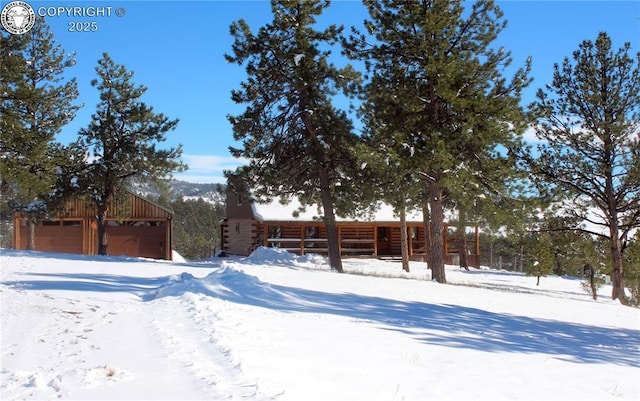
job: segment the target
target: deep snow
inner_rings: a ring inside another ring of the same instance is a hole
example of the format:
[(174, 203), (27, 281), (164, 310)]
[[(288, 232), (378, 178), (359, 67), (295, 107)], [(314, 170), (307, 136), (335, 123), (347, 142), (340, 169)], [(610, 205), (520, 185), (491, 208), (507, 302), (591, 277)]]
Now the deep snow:
[(95, 399), (161, 400), (526, 400), (640, 400), (640, 311), (609, 300), (610, 286), (602, 287), (598, 301), (593, 301), (575, 278), (545, 277), (537, 287), (535, 278), (512, 272), (484, 270), (467, 271), (447, 266), (448, 286), (431, 282), (424, 264), (412, 263), (410, 275), (402, 271), (398, 263), (366, 259), (344, 259), (347, 275), (329, 271), (325, 259), (315, 256), (299, 257), (274, 249), (261, 248), (248, 258), (221, 258), (200, 262), (166, 262), (120, 257), (98, 257), (1, 250), (1, 396), (2, 400)]

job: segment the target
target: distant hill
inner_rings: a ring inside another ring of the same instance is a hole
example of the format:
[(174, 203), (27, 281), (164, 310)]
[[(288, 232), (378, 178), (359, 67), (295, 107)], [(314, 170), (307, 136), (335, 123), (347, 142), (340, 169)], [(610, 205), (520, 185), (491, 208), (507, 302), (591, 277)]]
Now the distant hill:
[[(225, 185), (209, 183), (204, 184), (200, 183), (193, 183), (177, 180), (172, 180), (169, 184), (170, 193), (169, 197), (172, 201), (180, 197), (187, 199), (196, 199), (201, 198), (206, 201), (213, 203), (217, 203), (224, 202), (224, 193)], [(144, 197), (151, 199), (158, 198), (162, 192), (157, 186), (151, 183), (137, 182), (132, 185), (130, 189), (134, 192)]]

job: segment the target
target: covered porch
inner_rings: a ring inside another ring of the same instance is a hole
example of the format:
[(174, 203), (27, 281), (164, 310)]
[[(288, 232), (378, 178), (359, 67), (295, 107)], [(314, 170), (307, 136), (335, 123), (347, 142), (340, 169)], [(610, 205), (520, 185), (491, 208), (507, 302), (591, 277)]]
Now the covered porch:
[[(384, 259), (401, 259), (401, 241), (400, 224), (396, 222), (339, 222), (337, 225), (340, 250), (340, 254), (344, 257), (374, 257)], [(314, 222), (264, 222), (258, 226), (258, 239), (257, 244), (268, 247), (278, 247), (299, 255), (312, 254), (328, 254), (326, 229), (323, 224)], [(470, 266), (479, 267), (479, 237), (477, 228), (468, 229), (463, 236), (458, 236), (452, 228), (445, 225), (445, 247), (444, 252), (446, 264), (458, 264), (463, 240), (466, 242), (467, 260)], [(410, 259), (416, 261), (425, 261), (425, 237), (424, 230), (421, 224), (413, 222), (408, 224), (408, 251)]]

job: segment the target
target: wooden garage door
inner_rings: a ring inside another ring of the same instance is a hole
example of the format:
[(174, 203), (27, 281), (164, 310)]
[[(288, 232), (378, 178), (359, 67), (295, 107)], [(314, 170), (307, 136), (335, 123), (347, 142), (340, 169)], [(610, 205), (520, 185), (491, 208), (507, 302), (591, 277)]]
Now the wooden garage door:
[(166, 255), (166, 227), (162, 226), (141, 226), (125, 225), (119, 226), (107, 225), (108, 243), (107, 254), (116, 256), (120, 255), (160, 259), (164, 259)]
[[(54, 252), (65, 253), (82, 254), (82, 227), (80, 221), (58, 221), (54, 222), (45, 222), (41, 225), (35, 226), (35, 246), (36, 250), (46, 252)], [(28, 230), (25, 225), (20, 231), (20, 242), (22, 249), (26, 249)]]

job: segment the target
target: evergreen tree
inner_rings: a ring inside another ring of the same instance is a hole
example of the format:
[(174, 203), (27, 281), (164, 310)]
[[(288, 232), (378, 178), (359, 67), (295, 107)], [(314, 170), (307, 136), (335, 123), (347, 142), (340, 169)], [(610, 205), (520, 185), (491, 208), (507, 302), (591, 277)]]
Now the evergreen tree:
[(536, 132), (544, 142), (538, 146), (539, 157), (531, 161), (532, 170), (553, 185), (571, 193), (575, 199), (570, 211), (577, 221), (600, 229), (573, 226), (573, 228), (606, 238), (610, 243), (613, 288), (612, 298), (627, 303), (624, 289), (623, 248), (631, 231), (640, 225), (640, 149), (639, 145), (640, 125), (640, 53), (633, 57), (628, 56), (631, 46), (628, 42), (617, 51), (613, 51), (611, 40), (606, 33), (600, 33), (595, 42), (584, 40), (573, 54), (573, 62), (566, 58), (561, 65), (555, 64), (553, 82), (539, 91), (533, 109), (540, 117)]
[(233, 102), (249, 105), (241, 115), (229, 116), (235, 140), (242, 142), (244, 148), (230, 148), (233, 156), (246, 158), (251, 162), (241, 172), (244, 179), (257, 198), (279, 196), (285, 199), (296, 195), (304, 205), (321, 204), (323, 211), (323, 219), (326, 224), (330, 266), (341, 273), (342, 265), (335, 221), (336, 211), (343, 212), (348, 209), (352, 199), (347, 193), (357, 190), (350, 182), (354, 166), (351, 150), (358, 139), (352, 132), (352, 124), (345, 112), (333, 106), (333, 97), (341, 91), (346, 92), (358, 77), (350, 66), (339, 69), (329, 62), (330, 49), (337, 41), (343, 28), (331, 25), (322, 30), (314, 30), (316, 19), (330, 3), (322, 0), (273, 0), (272, 4), (273, 22), (261, 27), (255, 35), (244, 20), (234, 21), (229, 30), (235, 39), (231, 55), (225, 55), (228, 62), (246, 66), (247, 78), (241, 85), (241, 89), (232, 91)]
[(510, 176), (514, 161), (510, 150), (517, 148), (520, 142), (517, 133), (523, 131), (523, 113), (518, 104), (521, 90), (528, 82), (528, 67), (517, 71), (509, 83), (501, 74), (511, 61), (509, 54), (504, 49), (494, 50), (490, 46), (504, 26), (501, 10), (491, 1), (478, 1), (465, 11), (461, 1), (366, 0), (371, 20), (364, 21), (369, 34), (354, 33), (345, 44), (350, 57), (364, 61), (372, 77), (365, 93), (373, 117), (390, 132), (402, 135), (402, 141), (390, 142), (395, 146), (413, 150), (403, 165), (409, 175), (422, 178), (424, 187), (422, 192), (429, 207), (430, 223), (429, 266), (436, 281), (446, 283), (443, 251), (444, 207), (447, 199), (461, 193), (470, 185), (483, 186), (486, 191), (498, 192), (505, 179)]
[[(3, 203), (8, 202), (10, 208), (19, 209), (29, 217), (28, 249), (34, 249), (33, 225), (51, 211), (51, 195), (61, 166), (74, 159), (68, 154), (69, 149), (57, 143), (54, 136), (73, 119), (79, 106), (73, 104), (78, 95), (76, 79), (65, 79), (64, 71), (75, 64), (74, 54), (68, 54), (57, 44), (44, 19), (38, 18), (30, 31), (22, 35), (12, 35), (3, 30), (0, 39), (0, 140), (0, 193)], [(43, 207), (35, 208), (31, 204), (38, 200)]]
[(625, 271), (625, 283), (630, 292), (629, 305), (637, 307), (640, 307), (640, 239), (637, 234), (629, 243), (624, 255)]
[(575, 218), (569, 216), (565, 216), (554, 207), (550, 207), (544, 214), (539, 232), (543, 232), (548, 234), (551, 241), (551, 250), (554, 260), (554, 274), (561, 275), (569, 274), (573, 276), (578, 275), (584, 278), (585, 272), (582, 271), (585, 266), (591, 266), (594, 271), (600, 271), (606, 262), (606, 253), (601, 245), (601, 241), (595, 239), (589, 234), (579, 231), (568, 230), (567, 227), (576, 225)]
[(186, 166), (178, 160), (182, 152), (182, 148), (157, 149), (156, 144), (166, 141), (166, 133), (174, 129), (179, 120), (171, 120), (162, 113), (155, 113), (152, 107), (145, 104), (141, 99), (147, 88), (143, 86), (136, 86), (132, 81), (133, 73), (126, 70), (124, 66), (116, 64), (106, 52), (96, 68), (98, 77), (90, 83), (100, 91), (100, 101), (88, 127), (81, 129), (76, 146), (90, 156), (78, 183), (73, 184), (88, 195), (95, 205), (98, 228), (98, 253), (106, 256), (108, 247), (106, 227), (107, 209), (119, 195), (124, 195), (125, 187), (135, 178), (146, 180), (165, 180), (172, 172), (183, 171)]
[[(356, 146), (356, 156), (360, 162), (361, 169), (358, 186), (363, 189), (361, 201), (371, 205), (369, 209), (375, 209), (378, 205), (378, 201), (382, 200), (393, 207), (400, 221), (400, 233), (402, 265), (402, 269), (409, 272), (409, 234), (406, 217), (408, 211), (420, 208), (418, 188), (416, 184), (417, 178), (408, 173), (404, 166), (412, 149), (395, 147), (394, 141), (402, 140), (399, 133), (386, 131), (386, 127), (373, 128), (369, 125), (369, 131), (362, 134), (362, 142)], [(367, 110), (366, 106), (362, 109)], [(387, 132), (386, 136), (383, 132)]]
[(220, 227), (219, 222), (224, 218), (225, 214), (224, 206), (222, 203), (212, 204), (205, 201), (201, 198), (194, 200), (186, 200), (180, 198), (170, 204), (174, 212), (173, 225), (173, 239), (174, 249), (181, 255), (189, 259), (205, 259), (214, 256), (215, 251), (221, 249)]
[(554, 264), (553, 256), (551, 248), (552, 244), (550, 236), (545, 233), (533, 235), (528, 242), (527, 246), (529, 258), (525, 267), (525, 271), (527, 275), (533, 276), (537, 277), (536, 285), (539, 285), (541, 276), (547, 276), (553, 272)]

